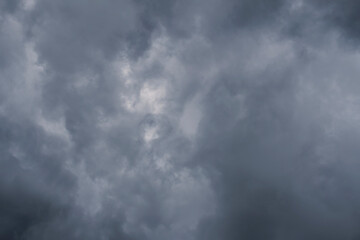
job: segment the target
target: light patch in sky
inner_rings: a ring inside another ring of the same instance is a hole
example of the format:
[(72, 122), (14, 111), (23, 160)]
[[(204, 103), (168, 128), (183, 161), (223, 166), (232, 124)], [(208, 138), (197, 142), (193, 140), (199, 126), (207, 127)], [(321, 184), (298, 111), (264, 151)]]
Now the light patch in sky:
[(209, 216), (215, 213), (215, 199), (210, 184), (209, 179), (203, 174), (201, 170), (191, 171), (185, 169), (185, 170), (178, 172), (174, 174), (173, 182), (169, 196), (164, 205), (167, 220), (174, 223), (174, 230), (183, 231), (187, 231), (196, 229), (197, 225), (202, 218)]
[(39, 114), (36, 119), (37, 119), (37, 123), (47, 134), (58, 137), (64, 141), (69, 144), (71, 143), (71, 136), (67, 129), (66, 130), (65, 122), (64, 118), (60, 118), (56, 120), (50, 120), (46, 118), (41, 114)]
[(196, 134), (199, 122), (200, 122), (202, 115), (199, 102), (200, 98), (200, 96), (195, 96), (193, 99), (186, 104), (182, 115), (179, 124), (182, 131), (188, 138), (193, 138)]
[(143, 137), (146, 143), (150, 143), (152, 141), (157, 139), (158, 138), (159, 138), (157, 126), (150, 126), (152, 127), (148, 127), (144, 129), (144, 135)]
[(77, 165), (79, 166), (74, 165), (70, 168), (72, 172), (74, 172), (78, 178), (78, 190), (76, 196), (76, 202), (84, 211), (84, 213), (90, 216), (94, 216), (102, 211), (102, 200), (106, 198), (106, 192), (108, 189), (109, 185), (104, 179), (98, 178), (94, 179), (90, 177), (85, 168), (84, 164)]
[(165, 106), (166, 89), (165, 85), (155, 85), (144, 83), (142, 87), (140, 88), (139, 92), (135, 92), (130, 94), (123, 94), (121, 99), (123, 103), (123, 105), (127, 110), (131, 112), (144, 113), (161, 114), (163, 111), (166, 105)]
[(258, 45), (253, 54), (248, 59), (245, 66), (246, 72), (258, 74), (265, 70), (270, 69), (275, 69), (283, 67), (283, 64), (288, 64), (292, 63), (295, 58), (294, 49), (292, 45), (291, 41), (278, 39), (271, 35), (268, 35), (267, 38), (262, 39), (257, 45)]
[(26, 11), (30, 11), (34, 9), (32, 8), (34, 8), (37, 1), (38, 0), (23, 0), (22, 5), (23, 3), (23, 7)]

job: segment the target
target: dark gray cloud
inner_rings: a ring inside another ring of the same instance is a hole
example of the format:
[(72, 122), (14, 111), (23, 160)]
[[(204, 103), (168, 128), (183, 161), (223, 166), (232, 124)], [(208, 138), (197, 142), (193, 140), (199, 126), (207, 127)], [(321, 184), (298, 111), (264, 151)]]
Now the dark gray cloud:
[(225, 239), (356, 239), (360, 237), (359, 225), (358, 146), (360, 135), (359, 61), (356, 1), (257, 0), (227, 1), (155, 1), (141, 0), (71, 1), (21, 0), (0, 2), (0, 239), (172, 239), (176, 240)]
[(330, 26), (339, 28), (345, 36), (346, 39), (350, 40), (359, 38), (359, 27), (357, 23), (359, 21), (359, 17), (357, 13), (360, 7), (360, 4), (356, 1), (346, 0), (348, 1), (325, 1), (319, 0), (312, 3), (317, 7), (319, 12), (321, 12), (326, 21)]

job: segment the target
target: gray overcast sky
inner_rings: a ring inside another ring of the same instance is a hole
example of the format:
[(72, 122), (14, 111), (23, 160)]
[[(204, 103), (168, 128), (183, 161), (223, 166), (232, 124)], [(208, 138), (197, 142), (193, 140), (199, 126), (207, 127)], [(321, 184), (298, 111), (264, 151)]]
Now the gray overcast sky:
[(354, 0), (63, 0), (0, 0), (0, 240), (220, 240), (360, 240), (360, 78), (360, 2)]

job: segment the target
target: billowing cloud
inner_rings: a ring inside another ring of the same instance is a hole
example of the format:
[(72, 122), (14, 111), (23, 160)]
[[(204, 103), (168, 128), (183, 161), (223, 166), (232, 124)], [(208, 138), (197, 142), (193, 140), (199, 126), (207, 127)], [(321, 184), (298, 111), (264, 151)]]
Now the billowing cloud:
[(156, 1), (134, 0), (74, 1), (21, 0), (0, 2), (0, 239), (146, 239), (153, 240), (252, 239), (357, 239), (360, 235), (358, 174), (360, 99), (357, 11), (359, 4), (354, 1), (261, 0), (221, 1)]

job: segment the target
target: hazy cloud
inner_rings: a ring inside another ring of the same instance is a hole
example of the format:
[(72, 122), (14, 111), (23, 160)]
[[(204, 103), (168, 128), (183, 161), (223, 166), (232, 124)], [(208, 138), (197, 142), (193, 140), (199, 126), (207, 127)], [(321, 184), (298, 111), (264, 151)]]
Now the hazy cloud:
[(359, 214), (358, 163), (360, 131), (360, 98), (357, 11), (359, 4), (355, 1), (260, 0), (222, 1), (152, 1), (138, 0), (72, 1), (21, 0), (0, 2), (0, 239), (177, 239), (181, 240), (220, 239), (359, 239)]

